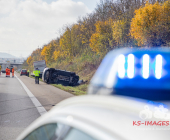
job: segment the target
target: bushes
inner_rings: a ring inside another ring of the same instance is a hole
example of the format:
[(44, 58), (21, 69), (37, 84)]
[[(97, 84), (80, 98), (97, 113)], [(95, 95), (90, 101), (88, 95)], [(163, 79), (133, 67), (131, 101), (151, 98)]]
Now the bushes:
[[(27, 64), (32, 68), (32, 62), (45, 59), (48, 66), (53, 67), (60, 69), (73, 71), (84, 74), (89, 72), (90, 74), (90, 69), (97, 68), (106, 53), (112, 49), (116, 48), (120, 46), (134, 46), (136, 42), (139, 46), (143, 46), (147, 45), (152, 46), (167, 45), (170, 41), (170, 1), (152, 4), (138, 1), (134, 0), (117, 0), (117, 2), (113, 2), (112, 0), (103, 0), (97, 7), (94, 12), (86, 16), (79, 19), (76, 24), (66, 25), (60, 37), (55, 40), (50, 41), (48, 44), (44, 45), (42, 49), (36, 49), (27, 59)], [(86, 72), (83, 70), (87, 69)]]
[(167, 1), (163, 4), (156, 2), (155, 4), (151, 4), (147, 2), (145, 6), (135, 10), (135, 15), (133, 19), (132, 18), (130, 33), (133, 38), (137, 40), (139, 46), (140, 45), (157, 46), (166, 45), (170, 40), (170, 2), (168, 1)]

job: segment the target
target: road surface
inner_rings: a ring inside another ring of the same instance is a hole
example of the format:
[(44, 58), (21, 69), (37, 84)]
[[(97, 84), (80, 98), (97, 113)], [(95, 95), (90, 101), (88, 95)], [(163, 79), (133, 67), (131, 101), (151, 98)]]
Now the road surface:
[[(65, 99), (73, 96), (73, 95), (67, 92), (61, 90), (57, 88), (42, 82), (41, 81), (39, 85), (35, 84), (35, 83), (34, 79), (25, 76), (21, 76), (17, 73), (14, 73), (17, 75), (13, 78), (9, 78), (5, 77), (5, 73), (0, 76), (0, 140), (15, 140), (18, 135), (31, 123), (36, 119), (42, 115), (43, 113), (41, 114), (41, 108), (43, 108), (47, 111), (51, 109), (54, 105), (61, 101)], [(36, 107), (36, 105), (33, 100), (35, 98), (39, 103)], [(29, 94), (32, 94), (30, 99)], [(38, 110), (39, 107), (40, 109), (40, 110)], [(34, 98), (32, 96), (33, 94)]]

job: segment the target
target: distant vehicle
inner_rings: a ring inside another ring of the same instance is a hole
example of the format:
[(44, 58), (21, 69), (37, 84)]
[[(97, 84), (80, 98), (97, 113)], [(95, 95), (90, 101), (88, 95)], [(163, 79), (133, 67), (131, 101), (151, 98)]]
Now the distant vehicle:
[(20, 76), (25, 75), (27, 76), (27, 70), (26, 69), (22, 69), (20, 73)]
[(73, 72), (67, 71), (51, 68), (45, 68), (43, 72), (42, 79), (44, 82), (48, 83), (61, 84), (67, 86), (73, 86), (77, 85), (79, 80), (79, 76), (75, 74), (77, 73)]
[[(165, 125), (165, 119), (155, 119), (155, 121), (160, 123), (164, 122), (164, 126), (156, 125), (152, 125), (149, 121), (150, 124), (145, 126), (139, 123), (139, 126), (137, 122), (145, 122), (139, 116), (140, 113), (144, 108), (146, 101), (144, 100), (138, 100), (130, 98), (129, 99), (116, 96), (88, 95), (84, 95), (86, 96), (73, 97), (65, 100), (61, 102), (54, 107), (48, 112), (39, 118), (30, 125), (16, 140), (76, 140), (149, 140), (158, 140), (162, 139), (165, 140), (169, 140), (170, 135), (169, 130), (169, 126)], [(148, 108), (153, 108), (157, 106), (148, 105)], [(149, 110), (151, 114), (153, 110)], [(168, 130), (160, 130), (164, 128)]]
[(1, 72), (4, 73), (6, 72), (6, 69), (7, 67), (10, 68), (10, 64), (9, 63), (5, 63), (1, 65), (3, 66), (2, 67)]
[(37, 61), (33, 62), (34, 70), (37, 68), (40, 70), (40, 77), (42, 77), (43, 72), (46, 67), (46, 63), (45, 60), (40, 60), (42, 61)]

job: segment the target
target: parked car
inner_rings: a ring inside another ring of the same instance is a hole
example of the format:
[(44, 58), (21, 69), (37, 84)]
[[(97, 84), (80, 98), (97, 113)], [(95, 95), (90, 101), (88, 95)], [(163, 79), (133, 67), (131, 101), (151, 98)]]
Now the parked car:
[(25, 75), (27, 75), (27, 70), (26, 69), (22, 69), (20, 73), (20, 76)]

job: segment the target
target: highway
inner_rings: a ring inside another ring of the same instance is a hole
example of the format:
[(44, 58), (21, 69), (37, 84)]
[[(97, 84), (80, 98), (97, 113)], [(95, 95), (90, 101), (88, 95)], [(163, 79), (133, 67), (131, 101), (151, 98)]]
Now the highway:
[(40, 81), (39, 85), (35, 84), (34, 79), (25, 76), (21, 76), (17, 73), (15, 71), (15, 76), (14, 78), (10, 77), (10, 78), (5, 77), (5, 73), (0, 76), (0, 140), (15, 140), (18, 135), (31, 123), (36, 119), (48, 111), (56, 104), (61, 101), (65, 99), (73, 96), (73, 95), (67, 92), (61, 90), (53, 86), (52, 86)]

